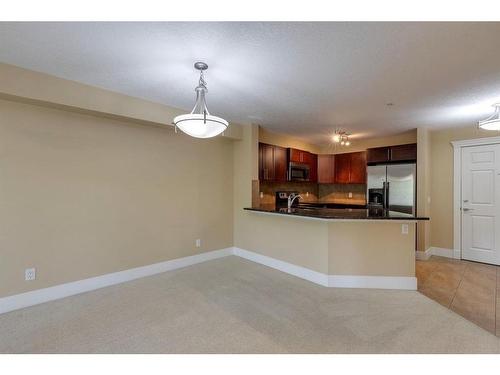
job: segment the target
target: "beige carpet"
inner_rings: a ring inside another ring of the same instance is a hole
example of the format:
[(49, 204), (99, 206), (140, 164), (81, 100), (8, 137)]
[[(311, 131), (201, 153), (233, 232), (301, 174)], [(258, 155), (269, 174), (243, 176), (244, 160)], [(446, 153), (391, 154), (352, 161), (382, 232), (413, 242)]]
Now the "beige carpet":
[(280, 353), (439, 353), (457, 352), (476, 353), (500, 353), (500, 339), (417, 292), (357, 289), (341, 289), (325, 288), (280, 272), (236, 257), (227, 257), (159, 275), (0, 315), (0, 352), (19, 353)]

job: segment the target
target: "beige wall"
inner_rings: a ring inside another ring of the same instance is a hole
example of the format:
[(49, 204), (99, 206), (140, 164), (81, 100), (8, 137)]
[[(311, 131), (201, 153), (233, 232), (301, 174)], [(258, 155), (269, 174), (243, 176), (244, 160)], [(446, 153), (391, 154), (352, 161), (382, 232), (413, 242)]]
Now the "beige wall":
[(296, 148), (302, 150), (311, 152), (316, 154), (321, 153), (321, 147), (316, 145), (305, 142), (298, 138), (284, 134), (280, 133), (276, 133), (268, 130), (262, 127), (259, 127), (259, 142), (271, 144), (287, 148)]
[(431, 185), (430, 189), (431, 193), (431, 237), (430, 242), (433, 247), (453, 248), (453, 149), (450, 141), (497, 136), (499, 132), (487, 131), (479, 129), (474, 125), (469, 127), (448, 129), (431, 132)]
[[(233, 141), (221, 137), (210, 140), (199, 140), (173, 132), (170, 128), (141, 126), (132, 123), (9, 101), (0, 101), (0, 297), (212, 250), (233, 246)], [(24, 268), (37, 267), (37, 280), (24, 282)], [(194, 247), (197, 237), (203, 242), (201, 248)]]
[[(431, 216), (431, 207), (430, 203), (431, 193), (431, 152), (430, 131), (426, 128), (418, 128), (417, 133), (418, 140), (417, 141), (417, 215), (429, 217)], [(417, 251), (426, 251), (430, 246), (430, 242), (431, 222), (427, 221), (420, 221), (417, 226)]]
[[(61, 109), (74, 112), (90, 114), (144, 124), (153, 125), (172, 129), (172, 122), (174, 117), (187, 111), (161, 104), (95, 87), (7, 64), (0, 63), (0, 99), (15, 101)], [(224, 134), (228, 138), (240, 139), (242, 130), (240, 125), (232, 123)]]
[(415, 276), (415, 224), (408, 224), (408, 234), (401, 234), (401, 222), (367, 222), (362, 220), (355, 222), (333, 222), (329, 224), (329, 273), (336, 275), (396, 276)]

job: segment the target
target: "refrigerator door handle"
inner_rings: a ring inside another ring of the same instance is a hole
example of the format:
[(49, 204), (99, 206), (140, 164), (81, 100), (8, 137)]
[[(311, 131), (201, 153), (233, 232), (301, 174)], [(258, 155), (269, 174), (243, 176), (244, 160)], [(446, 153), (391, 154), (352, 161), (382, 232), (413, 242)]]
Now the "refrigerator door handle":
[(385, 201), (384, 207), (385, 209), (389, 209), (389, 184), (391, 184), (387, 181), (385, 184), (385, 189), (384, 193)]

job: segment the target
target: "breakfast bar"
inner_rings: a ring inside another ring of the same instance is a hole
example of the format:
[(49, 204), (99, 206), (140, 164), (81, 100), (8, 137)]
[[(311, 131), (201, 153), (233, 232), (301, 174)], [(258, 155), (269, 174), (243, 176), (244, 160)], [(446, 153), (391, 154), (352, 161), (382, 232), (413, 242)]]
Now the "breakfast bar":
[(350, 287), (416, 290), (415, 265), (415, 243), (416, 221), (429, 219), (389, 210), (354, 209), (289, 208), (278, 208), (271, 205), (244, 208), (247, 215), (248, 233), (238, 246), (236, 251), (256, 253), (261, 257), (262, 263), (309, 280), (324, 286), (335, 287)]

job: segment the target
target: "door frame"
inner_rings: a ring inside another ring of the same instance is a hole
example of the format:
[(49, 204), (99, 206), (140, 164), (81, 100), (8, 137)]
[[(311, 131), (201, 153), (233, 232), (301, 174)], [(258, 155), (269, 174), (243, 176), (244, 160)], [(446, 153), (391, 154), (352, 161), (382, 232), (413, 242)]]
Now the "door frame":
[(461, 204), (462, 162), (462, 148), (466, 147), (496, 144), (500, 144), (500, 136), (494, 136), (496, 137), (491, 137), (454, 141), (450, 142), (453, 147), (453, 160), (454, 164), (453, 175), (453, 258), (461, 259), (462, 254), (461, 231)]

